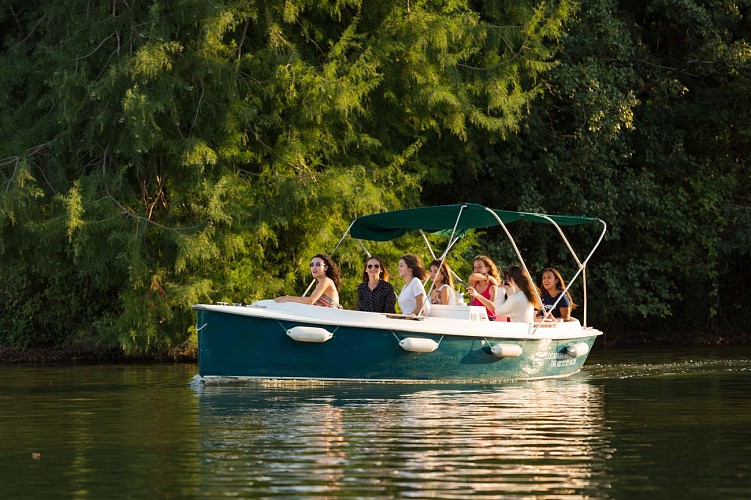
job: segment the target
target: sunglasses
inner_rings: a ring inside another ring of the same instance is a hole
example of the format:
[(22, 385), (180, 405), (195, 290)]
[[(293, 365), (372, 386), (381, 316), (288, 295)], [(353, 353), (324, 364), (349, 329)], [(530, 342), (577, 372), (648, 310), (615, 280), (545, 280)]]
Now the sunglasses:
[(368, 264), (367, 267), (368, 269), (372, 269), (373, 268), (378, 269), (380, 268), (380, 264)]
[(309, 267), (320, 267), (325, 265), (324, 263), (316, 261), (317, 262), (310, 262)]

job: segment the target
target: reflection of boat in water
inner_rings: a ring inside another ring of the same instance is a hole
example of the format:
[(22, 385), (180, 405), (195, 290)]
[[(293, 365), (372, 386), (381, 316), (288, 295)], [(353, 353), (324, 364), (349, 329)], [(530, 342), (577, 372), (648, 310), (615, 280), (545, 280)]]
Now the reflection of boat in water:
[(482, 385), (464, 386), (382, 385), (342, 384), (314, 387), (265, 386), (261, 384), (214, 386), (199, 391), (199, 403), (202, 455), (206, 460), (201, 477), (209, 481), (236, 461), (243, 460), (243, 478), (222, 477), (221, 481), (245, 481), (249, 474), (255, 479), (240, 491), (249, 495), (312, 495), (464, 497), (475, 494), (601, 496), (610, 454), (610, 434), (604, 420), (604, 388), (576, 378), (539, 381), (493, 387)]
[[(570, 376), (582, 367), (596, 338), (601, 332), (586, 325), (586, 287), (583, 302), (584, 321), (557, 321), (517, 322), (489, 321), (484, 307), (466, 306), (433, 306), (430, 314), (416, 317), (326, 308), (296, 303), (277, 303), (271, 300), (258, 301), (250, 305), (195, 305), (197, 316), (199, 375), (206, 381), (218, 377), (303, 379), (489, 381)], [(411, 209), (365, 216), (354, 220), (346, 232), (358, 240), (389, 241), (413, 230), (450, 233), (449, 242), (441, 260), (463, 233), (469, 230), (497, 226), (505, 231), (524, 269), (526, 265), (506, 226), (521, 220), (553, 226), (576, 262), (577, 271), (569, 281), (568, 288), (584, 273), (588, 261), (604, 236), (606, 223), (594, 218), (503, 211), (472, 204), (463, 204)], [(578, 258), (560, 227), (596, 223), (602, 230), (585, 259)]]

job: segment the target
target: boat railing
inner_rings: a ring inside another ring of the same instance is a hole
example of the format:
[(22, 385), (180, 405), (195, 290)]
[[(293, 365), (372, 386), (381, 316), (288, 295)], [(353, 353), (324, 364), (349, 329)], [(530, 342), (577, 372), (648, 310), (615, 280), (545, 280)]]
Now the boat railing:
[(582, 275), (583, 303), (584, 310), (583, 315), (583, 326), (587, 327), (587, 298), (586, 275), (586, 265), (602, 241), (607, 229), (606, 223), (600, 219), (597, 220), (602, 224), (602, 231), (597, 241), (588, 254), (584, 261), (580, 261), (574, 250), (560, 227), (557, 223), (548, 216), (544, 214), (539, 214), (539, 216), (550, 222), (557, 230), (562, 239), (566, 245), (577, 264), (577, 271), (569, 281), (563, 292), (558, 297), (551, 308), (543, 315), (543, 320), (547, 319), (563, 297), (569, 290), (576, 281), (580, 274)]
[[(534, 334), (549, 319), (551, 312), (580, 276), (582, 277), (583, 300), (583, 317), (582, 326), (587, 328), (587, 299), (586, 266), (603, 239), (607, 229), (606, 223), (600, 219), (596, 219), (602, 226), (602, 230), (596, 242), (584, 259), (580, 259), (559, 224), (550, 215), (539, 213), (527, 213), (526, 215), (542, 219), (553, 226), (556, 230), (575, 261), (577, 269), (573, 276), (568, 280), (568, 284), (555, 302), (552, 308), (545, 312), (541, 321), (536, 324), (530, 335)], [(456, 234), (463, 212), (469, 205), (461, 204), (450, 234), (448, 244), (442, 253), (437, 257), (425, 233), (420, 229), (419, 231), (427, 246), (433, 260), (440, 260), (442, 266), (448, 253), (460, 238)], [(531, 278), (531, 274), (513, 236), (503, 221), (495, 211), (487, 207), (482, 207), (495, 219), (506, 235), (525, 273)], [(350, 232), (357, 219), (352, 221), (331, 253), (333, 255)], [(426, 298), (430, 296), (436, 282), (432, 281), (426, 294)], [(358, 242), (369, 258), (371, 254), (359, 238)], [(541, 303), (541, 296), (536, 286), (532, 288), (539, 302)], [(462, 285), (467, 286), (454, 271), (450, 272)], [(314, 279), (306, 290), (303, 296), (308, 294), (316, 281)], [(418, 315), (422, 315), (427, 299)]]

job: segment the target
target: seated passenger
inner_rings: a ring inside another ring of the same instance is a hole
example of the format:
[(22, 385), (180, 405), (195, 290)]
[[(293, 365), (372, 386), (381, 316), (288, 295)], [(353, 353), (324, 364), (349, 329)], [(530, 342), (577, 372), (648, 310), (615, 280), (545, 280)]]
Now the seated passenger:
[(499, 280), (500, 280), (497, 267), (493, 261), (488, 257), (483, 255), (478, 255), (473, 262), (473, 272), (468, 279), (469, 286), (466, 291), (472, 299), (470, 303), (471, 306), (484, 306), (487, 311), (488, 319), (494, 322), (496, 315), (496, 307), (495, 303)]
[(398, 266), (398, 271), (405, 283), (399, 295), (398, 301), (400, 308), (402, 314), (414, 316), (429, 315), (429, 302), (426, 297), (422, 282), (427, 276), (427, 272), (422, 266), (421, 258), (413, 254), (405, 254), (400, 258)]
[[(502, 274), (503, 276), (502, 281), (499, 282), (499, 288), (497, 294), (495, 303), (497, 308), (504, 303), (506, 299), (508, 294), (514, 294), (517, 290), (511, 285), (509, 277), (508, 272)], [(499, 269), (499, 275), (501, 272), (500, 267)]]
[(393, 286), (388, 282), (389, 274), (380, 258), (376, 256), (370, 256), (366, 261), (362, 276), (362, 281), (359, 285), (357, 291), (357, 308), (361, 311), (385, 313), (395, 313), (395, 307), (396, 297)]
[[(572, 321), (571, 312), (575, 305), (568, 292), (564, 293), (566, 286), (559, 272), (553, 268), (547, 268), (542, 272), (541, 285), (542, 292), (541, 297), (543, 310), (542, 315), (546, 314), (548, 311), (552, 311), (548, 317), (559, 318), (565, 321)], [(553, 307), (556, 301), (558, 301), (557, 305)]]
[(430, 299), (432, 304), (456, 305), (455, 291), (453, 287), (453, 281), (450, 274), (450, 270), (445, 262), (440, 262), (442, 261), (437, 259), (430, 263), (430, 276), (433, 281), (433, 288)]
[(535, 286), (527, 273), (519, 266), (512, 266), (507, 270), (508, 279), (508, 286), (504, 283), (503, 287), (506, 291), (508, 297), (504, 303), (494, 312), (499, 315), (508, 316), (512, 322), (520, 322), (533, 323), (535, 315), (535, 309), (540, 309), (541, 305), (535, 292)]
[(288, 302), (295, 302), (305, 304), (310, 304), (319, 306), (340, 308), (338, 288), (340, 281), (339, 270), (331, 258), (323, 254), (316, 254), (311, 260), (309, 264), (311, 273), (317, 284), (310, 296), (304, 297), (291, 296), (287, 295), (275, 298), (274, 301), (279, 303)]

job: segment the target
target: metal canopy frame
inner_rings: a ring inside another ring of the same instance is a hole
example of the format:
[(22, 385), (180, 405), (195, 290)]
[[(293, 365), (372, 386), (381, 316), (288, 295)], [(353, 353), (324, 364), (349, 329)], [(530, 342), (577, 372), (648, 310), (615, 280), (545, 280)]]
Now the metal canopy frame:
[[(423, 238), (433, 259), (439, 259), (443, 263), (448, 253), (462, 235), (458, 234), (466, 230), (500, 226), (509, 240), (520, 263), (527, 275), (531, 275), (516, 243), (506, 224), (522, 220), (553, 225), (576, 263), (578, 268), (554, 304), (553, 309), (581, 275), (582, 277), (584, 310), (583, 317), (583, 326), (587, 327), (587, 302), (586, 269), (587, 264), (602, 241), (607, 230), (607, 225), (602, 219), (589, 217), (495, 210), (478, 204), (463, 204), (425, 207), (386, 212), (361, 217), (352, 221), (340, 240), (334, 248), (332, 254), (338, 249), (348, 234), (357, 240), (367, 255), (371, 255), (361, 240), (380, 241), (389, 241), (399, 237), (411, 230), (418, 230)], [(594, 245), (583, 260), (579, 258), (562, 229), (562, 225), (577, 225), (595, 222), (601, 226), (602, 230)], [(433, 232), (450, 230), (449, 240), (443, 252), (437, 257), (425, 234), (425, 230)], [(551, 314), (552, 310), (545, 312), (543, 319), (530, 334), (534, 334)], [(465, 216), (467, 212), (473, 212), (469, 221)], [(315, 280), (314, 280), (303, 295), (307, 295)], [(535, 286), (535, 293), (540, 301), (540, 297)], [(427, 294), (432, 292), (433, 282)]]

